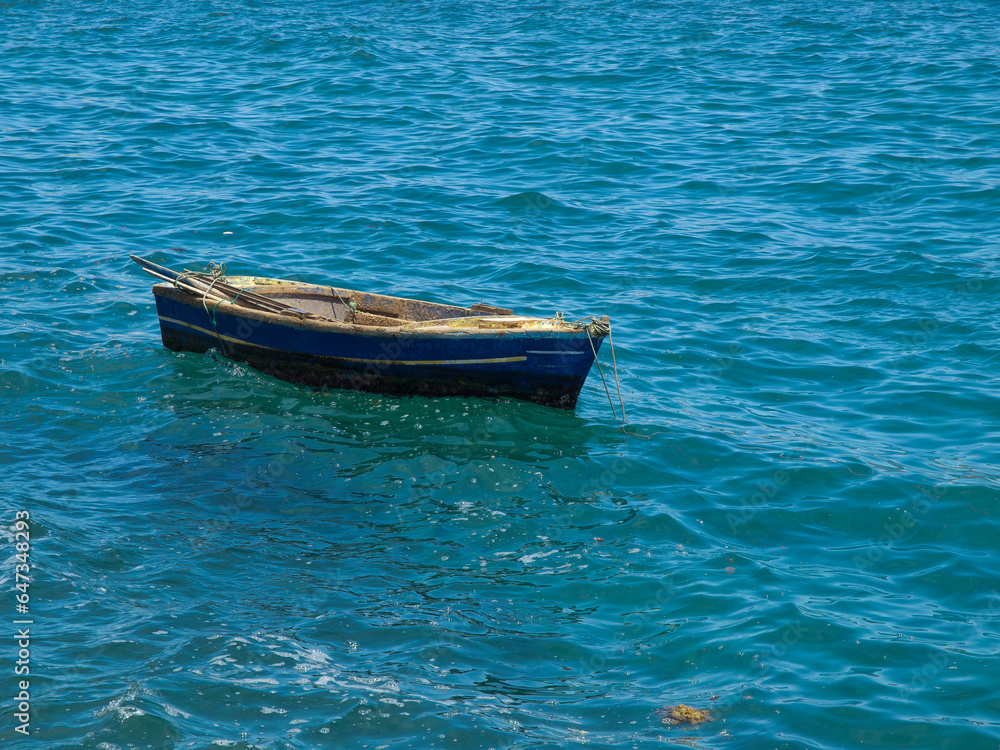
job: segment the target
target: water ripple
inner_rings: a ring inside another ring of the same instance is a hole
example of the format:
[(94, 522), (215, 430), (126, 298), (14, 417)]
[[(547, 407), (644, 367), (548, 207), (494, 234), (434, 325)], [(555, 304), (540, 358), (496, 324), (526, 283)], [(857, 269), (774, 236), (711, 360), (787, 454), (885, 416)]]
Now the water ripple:
[[(997, 393), (998, 96), (997, 21), (989, 3), (738, 4), (727, 2), (362, 3), (349, 6), (226, 2), (7, 6), (0, 46), (0, 195), (4, 199), (0, 366), (5, 561), (0, 580), (14, 585), (14, 510), (31, 510), (32, 736), (19, 745), (61, 748), (564, 747), (571, 743), (611, 747), (993, 747), (999, 732), (992, 690), (1000, 605), (991, 521), (998, 508)], [(176, 354), (161, 347), (148, 280), (127, 259), (133, 251), (178, 268), (224, 260), (231, 269), (446, 301), (487, 301), (538, 314), (611, 314), (630, 425), (616, 430), (596, 376), (572, 414), (503, 400), (395, 398), (294, 388), (217, 355)], [(660, 723), (657, 711), (679, 702), (710, 709), (716, 720), (687, 731)]]

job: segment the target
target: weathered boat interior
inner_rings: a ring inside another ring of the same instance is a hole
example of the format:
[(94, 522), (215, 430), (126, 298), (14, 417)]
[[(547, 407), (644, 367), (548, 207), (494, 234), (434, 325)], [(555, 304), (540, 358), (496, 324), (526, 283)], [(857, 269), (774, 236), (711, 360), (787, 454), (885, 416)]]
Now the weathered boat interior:
[(266, 297), (299, 310), (332, 320), (362, 325), (394, 327), (412, 323), (471, 317), (510, 316), (513, 310), (481, 304), (465, 307), (442, 304), (340, 288), (256, 277), (231, 276), (226, 279), (229, 284)]

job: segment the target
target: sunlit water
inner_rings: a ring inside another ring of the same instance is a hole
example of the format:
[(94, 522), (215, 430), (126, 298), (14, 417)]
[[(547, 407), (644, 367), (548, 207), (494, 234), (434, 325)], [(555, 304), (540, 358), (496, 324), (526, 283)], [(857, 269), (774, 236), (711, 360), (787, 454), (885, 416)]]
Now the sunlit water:
[[(1000, 6), (995, 2), (359, 2), (56, 3), (0, 9), (0, 345), (3, 632), (15, 634), (15, 511), (31, 512), (31, 738), (15, 734), (14, 638), (5, 639), (1, 739), (13, 748), (120, 748), (651, 748), (674, 742), (701, 748), (995, 748), (1000, 741), (998, 501), (998, 227), (1000, 223)], [(506, 400), (398, 398), (291, 386), (214, 355), (176, 354), (161, 347), (149, 280), (127, 258), (134, 252), (179, 269), (224, 260), (230, 272), (274, 275), (462, 304), (484, 301), (538, 314), (610, 314), (629, 427), (619, 430), (595, 371), (574, 413)], [(663, 709), (679, 703), (710, 710), (714, 721), (687, 728), (663, 723)]]

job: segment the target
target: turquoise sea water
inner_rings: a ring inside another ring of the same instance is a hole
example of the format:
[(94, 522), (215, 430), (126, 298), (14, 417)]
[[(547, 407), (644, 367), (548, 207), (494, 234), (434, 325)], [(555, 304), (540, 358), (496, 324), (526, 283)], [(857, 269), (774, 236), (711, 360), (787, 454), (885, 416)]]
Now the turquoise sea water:
[[(1000, 295), (1000, 6), (995, 2), (582, 2), (278, 2), (72, 3), (59, 0), (0, 8), (0, 506), (2, 513), (0, 739), (9, 748), (512, 748), (902, 748), (996, 748), (1000, 742), (1000, 601), (997, 299)], [(481, 300), (539, 314), (610, 314), (630, 426), (618, 429), (595, 371), (574, 413), (505, 400), (399, 398), (294, 387), (213, 355), (176, 354), (161, 347), (150, 288), (129, 252), (181, 269), (223, 260), (231, 273), (260, 273), (464, 304)], [(31, 616), (30, 738), (16, 734), (15, 618)], [(29, 613), (15, 613), (15, 512), (31, 513)], [(687, 730), (661, 722), (663, 708), (681, 703), (710, 710), (715, 720)]]

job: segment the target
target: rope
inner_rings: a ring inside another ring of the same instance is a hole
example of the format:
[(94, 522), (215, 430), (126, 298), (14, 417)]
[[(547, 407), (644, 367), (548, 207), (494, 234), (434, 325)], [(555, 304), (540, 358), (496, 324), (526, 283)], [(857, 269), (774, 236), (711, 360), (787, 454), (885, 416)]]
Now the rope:
[(590, 316), (590, 322), (585, 325), (581, 325), (586, 318), (576, 321), (572, 325), (580, 326), (586, 331), (593, 355), (598, 368), (613, 415), (617, 418), (617, 413), (614, 407), (608, 386), (591, 335), (608, 336), (610, 344), (614, 369), (614, 374), (619, 403), (621, 407), (622, 415), (621, 419), (623, 427), (627, 423), (623, 399), (621, 394), (620, 381), (617, 366), (617, 362), (610, 322), (605, 316), (599, 320)]
[(355, 322), (357, 314), (357, 305), (352, 301), (345, 301), (336, 288), (330, 287), (344, 306), (347, 307), (351, 314), (351, 323)]
[(173, 281), (173, 285), (177, 288), (180, 288), (180, 282), (186, 279), (194, 277), (198, 275), (198, 272), (186, 270), (179, 273)]
[(221, 281), (225, 284), (225, 264), (218, 264), (210, 261), (209, 267), (211, 282), (205, 290), (203, 296), (203, 306), (208, 315), (207, 302), (207, 297), (216, 283)]
[(210, 319), (217, 332), (216, 313), (217, 309), (220, 304), (225, 300), (220, 298), (213, 307), (210, 315)]
[(622, 422), (626, 423), (625, 410), (620, 389), (620, 383), (618, 375), (617, 365), (613, 341), (613, 337), (610, 324), (609, 324), (608, 329), (609, 341), (611, 349), (614, 366), (614, 373), (618, 397), (621, 406), (622, 414)]
[(600, 375), (614, 416), (617, 418), (617, 414), (614, 408), (612, 400), (606, 382), (601, 365), (597, 357), (597, 353), (592, 340), (589, 326), (584, 327), (594, 356), (595, 362), (597, 363)]
[(211, 321), (213, 325), (217, 330), (216, 319), (216, 311), (219, 305), (223, 302), (228, 302), (234, 306), (244, 290), (240, 289), (236, 296), (232, 300), (228, 300), (220, 298), (212, 308), (212, 312), (210, 316)]
[[(224, 356), (229, 357), (224, 341), (218, 330), (216, 318), (216, 310), (221, 303), (228, 300), (220, 298), (214, 305), (211, 314), (207, 306), (207, 297), (216, 283), (220, 282), (225, 283), (225, 264), (210, 262), (209, 267), (211, 282), (204, 291), (202, 299), (202, 304), (207, 316), (212, 323), (215, 332)], [(175, 288), (183, 278), (196, 275), (196, 272), (184, 271), (174, 280)], [(239, 298), (239, 293), (237, 296), (232, 302)]]
[(225, 281), (225, 264), (218, 264), (210, 261), (209, 267), (211, 282), (205, 292), (203, 298), (203, 304), (208, 294), (216, 283), (220, 281)]

